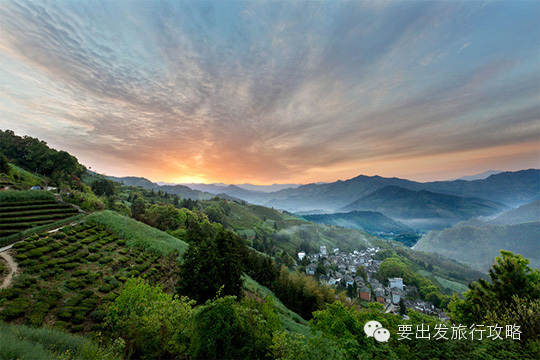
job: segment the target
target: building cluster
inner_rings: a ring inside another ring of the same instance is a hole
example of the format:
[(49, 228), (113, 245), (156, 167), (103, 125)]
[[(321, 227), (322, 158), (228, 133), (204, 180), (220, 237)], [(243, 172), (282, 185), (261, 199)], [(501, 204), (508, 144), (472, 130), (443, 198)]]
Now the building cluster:
[[(416, 310), (431, 315), (437, 316), (442, 319), (447, 319), (446, 314), (429, 302), (418, 298), (418, 292), (415, 286), (408, 286), (404, 284), (402, 278), (389, 278), (387, 286), (383, 285), (376, 277), (381, 261), (372, 258), (381, 248), (374, 247), (350, 253), (340, 252), (339, 248), (333, 248), (330, 252), (325, 245), (320, 247), (320, 253), (308, 255), (304, 252), (298, 253), (298, 259), (302, 260), (307, 256), (311, 262), (306, 267), (306, 273), (311, 275), (318, 276), (319, 281), (331, 286), (341, 284), (346, 287), (353, 286), (356, 290), (360, 299), (367, 301), (375, 301), (384, 305), (386, 312), (393, 313), (399, 312), (399, 304), (402, 299), (406, 308)], [(320, 263), (324, 265), (325, 274), (321, 274), (317, 269)]]

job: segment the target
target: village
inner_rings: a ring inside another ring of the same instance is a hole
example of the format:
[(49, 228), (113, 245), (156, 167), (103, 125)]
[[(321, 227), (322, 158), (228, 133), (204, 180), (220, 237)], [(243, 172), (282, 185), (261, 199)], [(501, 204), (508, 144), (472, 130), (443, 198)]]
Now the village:
[(376, 277), (379, 267), (382, 261), (374, 259), (374, 255), (381, 249), (377, 247), (371, 247), (364, 250), (356, 250), (351, 253), (340, 252), (340, 248), (333, 248), (330, 253), (325, 246), (320, 246), (320, 253), (307, 255), (304, 251), (297, 254), (299, 262), (305, 259), (310, 263), (304, 268), (307, 274), (317, 277), (319, 281), (328, 285), (346, 289), (349, 298), (357, 298), (363, 301), (381, 303), (387, 313), (401, 314), (406, 318), (403, 309), (413, 309), (429, 315), (435, 316), (442, 320), (449, 320), (447, 314), (442, 310), (437, 308), (430, 302), (420, 299), (416, 287), (404, 284), (402, 278), (392, 278), (386, 279), (387, 286)]

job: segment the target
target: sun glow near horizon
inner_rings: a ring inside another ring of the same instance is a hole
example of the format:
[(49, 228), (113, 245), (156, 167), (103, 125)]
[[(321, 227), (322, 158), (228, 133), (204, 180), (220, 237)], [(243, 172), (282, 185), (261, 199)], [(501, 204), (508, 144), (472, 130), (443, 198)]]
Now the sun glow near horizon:
[(540, 2), (390, 1), (378, 8), (361, 1), (319, 2), (258, 1), (254, 2), (84, 2), (38, 2), (0, 1), (0, 128), (41, 139), (58, 149), (66, 150), (97, 171), (123, 176), (142, 176), (154, 181), (182, 183), (236, 183), (269, 184), (327, 182), (349, 179), (361, 174), (405, 178), (418, 181), (444, 180), (491, 170), (515, 170), (540, 167), (540, 120), (538, 116), (540, 29), (538, 17)]

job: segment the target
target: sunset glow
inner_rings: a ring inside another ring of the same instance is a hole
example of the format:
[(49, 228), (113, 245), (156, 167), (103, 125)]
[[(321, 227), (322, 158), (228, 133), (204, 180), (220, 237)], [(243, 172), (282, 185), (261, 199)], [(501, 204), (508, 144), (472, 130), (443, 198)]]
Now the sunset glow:
[(268, 184), (277, 183), (304, 183), (351, 178), (360, 174), (407, 178), (422, 181), (450, 179), (491, 170), (515, 170), (540, 167), (539, 1), (431, 1), (269, 2), (61, 1), (53, 3), (1, 1), (0, 14), (0, 129), (40, 138), (53, 147), (69, 151), (93, 171), (118, 176), (142, 176), (151, 180), (177, 183), (210, 182)]

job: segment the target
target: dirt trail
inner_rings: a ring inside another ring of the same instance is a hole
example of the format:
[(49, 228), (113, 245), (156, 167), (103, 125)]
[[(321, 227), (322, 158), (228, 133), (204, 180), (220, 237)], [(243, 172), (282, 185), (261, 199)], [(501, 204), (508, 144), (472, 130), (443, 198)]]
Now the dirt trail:
[(9, 269), (9, 273), (8, 274), (4, 279), (3, 283), (0, 285), (0, 289), (6, 288), (11, 286), (13, 276), (17, 275), (18, 269), (17, 265), (16, 263), (11, 256), (7, 251), (0, 253), (0, 257), (2, 257), (7, 263)]

